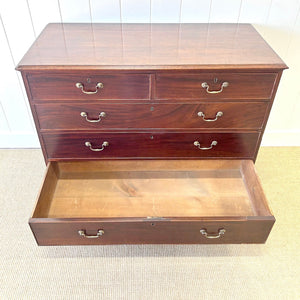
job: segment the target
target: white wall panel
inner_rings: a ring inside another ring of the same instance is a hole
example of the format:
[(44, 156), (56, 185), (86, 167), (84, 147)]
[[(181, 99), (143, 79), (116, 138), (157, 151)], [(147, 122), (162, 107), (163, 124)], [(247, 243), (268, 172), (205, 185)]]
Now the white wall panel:
[(1, 47), (0, 64), (1, 68), (0, 77), (1, 86), (0, 91), (0, 95), (1, 103), (8, 121), (8, 124), (11, 131), (16, 131), (33, 132), (33, 128), (30, 120), (29, 113), (20, 84), (16, 71), (14, 70), (15, 66), (11, 54), (9, 46), (6, 39), (5, 30), (1, 21), (0, 24), (0, 41)]
[(263, 141), (263, 145), (298, 145), (300, 132), (300, 87), (299, 83), (300, 73), (300, 0), (201, 0), (58, 0), (0, 0), (0, 11), (4, 27), (0, 23), (0, 62), (1, 66), (0, 75), (1, 84), (0, 95), (0, 147), (27, 147), (38, 146), (38, 140), (32, 124), (32, 120), (23, 86), (20, 79), (20, 74), (14, 71), (15, 64), (19, 61), (46, 24), (52, 22), (154, 22), (174, 23), (209, 22), (244, 22), (253, 23), (259, 32), (288, 65), (290, 69), (284, 72), (270, 117)]
[(26, 0), (15, 0), (13, 1), (0, 1), (0, 11), (7, 35), (8, 36), (11, 49), (15, 63), (18, 63), (31, 45), (35, 39), (34, 33), (27, 4)]
[(210, 20), (209, 19), (211, 4), (211, 0), (204, 0), (200, 1), (190, 0), (182, 0), (181, 15), (181, 22), (184, 23), (206, 23)]
[[(299, 2), (299, 6), (297, 14), (297, 18), (295, 22), (294, 27), (291, 34), (291, 38), (289, 43), (287, 52), (286, 57), (287, 63), (292, 66), (291, 71), (293, 70), (293, 74), (290, 77), (290, 84), (288, 87), (289, 90), (292, 90), (296, 88), (295, 98), (293, 102), (295, 102), (291, 106), (291, 121), (290, 128), (296, 128), (300, 129), (300, 87), (299, 83), (300, 73), (300, 0)], [(300, 141), (300, 134), (297, 135)]]
[(234, 23), (238, 22), (240, 12), (241, 2), (243, 0), (229, 0), (225, 1), (221, 0), (211, 0), (211, 10), (209, 20), (212, 23)]
[(268, 19), (268, 15), (271, 7), (272, 0), (242, 0), (239, 21), (241, 23), (263, 24)]
[(5, 114), (4, 110), (0, 101), (0, 134), (5, 132), (6, 133), (10, 132), (10, 128), (9, 128), (7, 120)]
[[(295, 114), (298, 115), (300, 107), (296, 105), (299, 103), (300, 87), (298, 81), (300, 69), (299, 66), (299, 55), (293, 55), (290, 60), (288, 54), (291, 48), (291, 41), (294, 40), (297, 35), (296, 26), (299, 13), (300, 0), (294, 0), (282, 1), (274, 0), (271, 4), (267, 19), (258, 29), (266, 40), (273, 48), (285, 61), (289, 65), (289, 69), (284, 72), (269, 119), (266, 130), (265, 140), (269, 135), (274, 137), (274, 136), (277, 131), (279, 136), (283, 136), (282, 132), (286, 133), (290, 130), (294, 130), (296, 128), (300, 129), (300, 124), (297, 117), (295, 120)], [(282, 139), (283, 146), (285, 139)], [(273, 138), (271, 143), (275, 143)]]
[(98, 22), (103, 23), (107, 22), (108, 23), (112, 23), (116, 22), (117, 23), (121, 22), (121, 17), (120, 19), (121, 14), (120, 7), (120, 0), (91, 0), (90, 3), (91, 9), (92, 21), (96, 23)]
[(182, 0), (152, 0), (151, 5), (151, 22), (156, 23), (177, 23), (181, 21), (181, 8)]
[(285, 56), (291, 36), (290, 35), (297, 17), (297, 13), (299, 4), (299, 0), (291, 0), (283, 1), (273, 0), (270, 10), (268, 18), (265, 25), (265, 29), (263, 33), (265, 37), (276, 49), (277, 53), (281, 56)]
[(90, 1), (88, 0), (76, 0), (78, 1), (70, 0), (59, 0), (60, 10), (61, 10), (62, 22), (68, 23), (69, 22), (91, 22), (90, 5)]
[(48, 23), (54, 23), (61, 22), (61, 18), (60, 14), (58, 1), (48, 0), (28, 0), (28, 4), (31, 12), (32, 20), (32, 21), (37, 37), (40, 33)]
[(150, 12), (151, 0), (121, 0), (121, 14), (122, 22), (131, 23), (146, 23), (150, 22)]

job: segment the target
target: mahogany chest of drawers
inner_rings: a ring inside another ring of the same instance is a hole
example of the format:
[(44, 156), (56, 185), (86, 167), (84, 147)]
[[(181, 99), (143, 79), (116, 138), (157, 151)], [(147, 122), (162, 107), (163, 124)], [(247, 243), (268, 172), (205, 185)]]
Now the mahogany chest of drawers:
[(267, 238), (275, 220), (269, 208), (254, 167), (254, 163), (282, 72), (287, 67), (259, 35), (251, 25), (245, 24), (48, 24), (16, 68), (21, 71), (47, 166), (44, 182), (34, 211), (29, 223), (39, 245), (166, 243), (263, 243)]

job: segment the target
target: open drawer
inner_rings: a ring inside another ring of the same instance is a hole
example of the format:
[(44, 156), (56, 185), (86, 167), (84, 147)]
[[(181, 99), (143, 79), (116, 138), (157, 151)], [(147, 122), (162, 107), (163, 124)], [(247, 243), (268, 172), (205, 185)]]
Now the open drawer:
[(275, 220), (268, 206), (265, 196), (251, 160), (113, 160), (109, 161), (65, 162), (49, 162), (44, 182), (34, 211), (29, 223), (39, 245), (85, 245), (108, 244), (144, 244), (227, 243), (265, 243)]

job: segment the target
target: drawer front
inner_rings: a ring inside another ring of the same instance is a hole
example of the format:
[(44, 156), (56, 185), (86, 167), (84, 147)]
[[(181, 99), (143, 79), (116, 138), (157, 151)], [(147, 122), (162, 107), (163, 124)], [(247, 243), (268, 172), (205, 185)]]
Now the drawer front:
[(68, 133), (56, 134), (43, 134), (43, 139), (49, 159), (64, 159), (68, 158), (81, 159), (129, 158), (168, 158), (166, 157), (197, 158), (216, 157), (249, 158), (253, 157), (255, 151), (259, 133), (173, 133), (166, 132), (164, 133), (157, 132), (139, 133), (115, 133), (107, 132), (89, 133), (83, 132), (80, 134), (72, 134)]
[(208, 99), (213, 100), (226, 99), (230, 100), (239, 99), (269, 99), (271, 98), (277, 74), (273, 73), (237, 73), (233, 74), (229, 73), (204, 73), (195, 75), (188, 74), (184, 75), (162, 74), (158, 74), (156, 77), (156, 83), (155, 98), (158, 99)]
[(27, 76), (31, 94), (33, 100), (82, 100), (123, 99), (149, 99), (149, 74), (108, 74), (81, 72), (77, 74), (73, 72), (67, 73), (68, 72), (59, 73), (51, 72), (42, 74), (38, 73), (30, 74)]
[[(217, 244), (240, 243), (264, 243), (268, 236), (275, 220), (274, 217), (256, 217), (252, 220), (247, 219), (243, 220), (222, 221), (217, 219), (208, 221), (143, 221), (138, 222), (130, 221), (102, 221), (97, 222), (93, 221), (62, 221), (52, 222), (46, 221), (44, 224), (41, 219), (37, 222), (32, 219), (30, 221), (30, 226), (39, 245), (88, 245), (111, 244)], [(96, 238), (88, 238), (78, 234), (81, 229), (87, 235), (97, 235), (98, 230), (103, 230), (103, 234)], [(220, 230), (225, 229), (225, 232), (218, 237)]]
[(64, 130), (116, 129), (120, 130), (133, 129), (170, 128), (168, 129), (191, 128), (224, 128), (247, 129), (259, 129), (262, 127), (268, 104), (267, 102), (229, 103), (220, 102), (216, 103), (186, 104), (111, 104), (104, 103), (90, 104), (80, 104), (76, 103), (64, 104), (36, 104), (35, 107), (38, 117), (41, 130), (53, 129)]

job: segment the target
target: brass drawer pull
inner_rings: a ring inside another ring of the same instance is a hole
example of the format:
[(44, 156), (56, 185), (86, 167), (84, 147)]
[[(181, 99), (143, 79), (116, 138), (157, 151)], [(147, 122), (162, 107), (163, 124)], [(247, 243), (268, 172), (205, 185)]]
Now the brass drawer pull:
[(80, 236), (87, 238), (98, 238), (104, 234), (104, 230), (100, 230), (100, 228), (97, 232), (97, 235), (87, 235), (85, 230), (79, 230), (78, 233)]
[(196, 141), (195, 140), (194, 145), (200, 149), (201, 150), (209, 150), (213, 148), (213, 146), (216, 146), (217, 145), (217, 141), (212, 141), (211, 145), (209, 146), (211, 147), (201, 147), (200, 143), (198, 142), (200, 141)]
[(85, 145), (87, 148), (88, 146), (91, 151), (97, 151), (95, 152), (102, 151), (103, 151), (105, 147), (109, 146), (109, 143), (106, 141), (105, 140), (102, 144), (102, 147), (100, 148), (93, 148), (90, 142), (86, 141), (88, 142), (85, 142)]
[(80, 89), (81, 89), (82, 92), (86, 94), (95, 94), (97, 93), (99, 88), (103, 88), (103, 83), (97, 83), (96, 88), (96, 90), (94, 91), (85, 91), (84, 89), (84, 85), (81, 83), (76, 83), (76, 87)]
[(197, 114), (200, 118), (201, 116), (203, 120), (207, 122), (212, 122), (217, 121), (219, 117), (223, 116), (223, 112), (221, 111), (217, 112), (217, 113), (214, 119), (205, 119), (205, 114), (202, 112), (198, 112)]
[(218, 232), (219, 233), (208, 233), (206, 229), (202, 228), (204, 229), (199, 230), (201, 231), (199, 232), (207, 238), (210, 239), (214, 239), (222, 237), (225, 233), (227, 231), (223, 228), (219, 229)]
[(88, 119), (88, 116), (86, 112), (81, 112), (80, 115), (85, 118), (87, 122), (96, 123), (96, 122), (100, 122), (102, 117), (103, 119), (106, 115), (106, 113), (104, 112), (99, 113), (99, 118), (95, 120)]
[(221, 89), (216, 91), (211, 91), (209, 90), (209, 86), (207, 82), (204, 82), (201, 84), (202, 88), (205, 88), (207, 93), (214, 94), (220, 93), (224, 90), (222, 89), (229, 86), (229, 83), (227, 82), (223, 82), (221, 86)]

